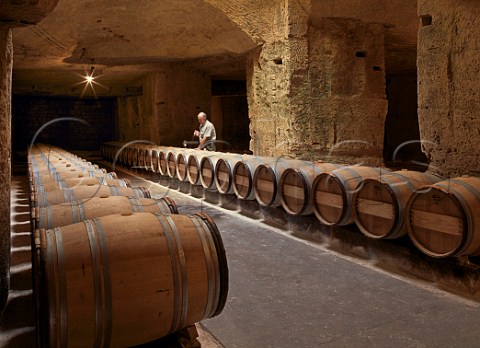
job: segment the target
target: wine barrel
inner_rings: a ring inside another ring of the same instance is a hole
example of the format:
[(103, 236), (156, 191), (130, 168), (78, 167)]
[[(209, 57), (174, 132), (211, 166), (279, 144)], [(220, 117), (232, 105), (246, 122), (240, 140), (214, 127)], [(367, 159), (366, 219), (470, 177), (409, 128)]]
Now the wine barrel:
[(34, 186), (33, 189), (34, 192), (43, 192), (52, 191), (60, 189), (66, 189), (84, 185), (103, 185), (123, 187), (130, 187), (130, 181), (127, 179), (110, 179), (103, 177), (82, 177), (84, 178), (61, 179), (59, 181), (47, 183), (42, 185)]
[(187, 162), (187, 178), (191, 185), (201, 185), (200, 176), (200, 165), (201, 157), (203, 157), (203, 154), (202, 156), (197, 153), (193, 153), (188, 157)]
[(159, 168), (159, 161), (160, 147), (155, 147), (157, 148), (152, 149), (151, 154), (151, 171), (155, 173), (160, 173)]
[(407, 226), (409, 237), (417, 248), (424, 253), (430, 256), (439, 258), (453, 256), (466, 256), (480, 255), (480, 178), (472, 177), (460, 177), (441, 181), (431, 185), (424, 186), (412, 195), (407, 205)]
[(299, 167), (307, 165), (311, 165), (312, 162), (300, 160), (279, 157), (275, 161), (270, 163), (260, 164), (255, 171), (253, 178), (253, 185), (255, 197), (261, 206), (268, 206), (277, 207), (281, 205), (281, 200), (278, 189), (281, 176), (286, 169)]
[(190, 149), (183, 149), (185, 150), (181, 150), (177, 153), (175, 166), (176, 170), (176, 174), (177, 178), (181, 181), (187, 181), (188, 179), (188, 158), (193, 154), (197, 152), (197, 150)]
[(77, 175), (86, 172), (96, 174), (105, 174), (107, 170), (103, 169), (96, 169), (85, 167), (67, 167), (59, 169), (54, 168), (50, 170), (44, 170), (37, 172), (30, 172), (29, 175), (30, 178), (37, 178), (46, 177), (54, 175), (62, 176), (64, 175), (66, 176), (74, 174)]
[(151, 198), (149, 190), (144, 187), (138, 187), (134, 188), (126, 187), (119, 187), (103, 185), (86, 185), (62, 190), (58, 190), (40, 193), (36, 192), (34, 195), (34, 203), (36, 207), (45, 207), (49, 205), (59, 204), (88, 198), (104, 196), (128, 196), (136, 198)]
[(99, 173), (91, 171), (80, 171), (82, 172), (58, 173), (53, 173), (50, 175), (44, 176), (40, 176), (31, 178), (31, 182), (32, 186), (36, 186), (54, 183), (60, 180), (65, 179), (83, 178), (92, 177), (103, 177), (107, 179), (116, 179), (117, 177), (116, 172), (103, 173)]
[(267, 163), (271, 163), (275, 161), (275, 157), (263, 157), (253, 156), (245, 160), (237, 162), (234, 166), (232, 175), (233, 177), (233, 188), (234, 192), (239, 199), (246, 200), (251, 200), (255, 199), (255, 195), (253, 187), (253, 178), (255, 171), (259, 165)]
[(316, 162), (311, 162), (310, 164), (295, 168), (287, 168), (280, 177), (279, 188), (279, 193), (282, 207), (291, 215), (307, 215), (313, 212), (312, 184), (314, 179), (321, 173), (332, 171), (339, 167), (338, 165), (330, 163)]
[(329, 173), (320, 174), (313, 183), (314, 201), (313, 207), (315, 215), (322, 223), (332, 226), (341, 226), (353, 223), (352, 208), (352, 197), (355, 192), (361, 188), (360, 184), (367, 178), (375, 178), (379, 176), (390, 172), (388, 169), (363, 166), (347, 166), (335, 170)]
[(253, 156), (248, 155), (232, 154), (225, 154), (220, 157), (215, 165), (215, 184), (218, 191), (223, 194), (230, 194), (234, 193), (233, 182), (233, 169), (238, 162), (245, 160)]
[(200, 161), (200, 181), (203, 187), (212, 190), (216, 190), (215, 181), (215, 168), (216, 164), (220, 158), (219, 156), (213, 153), (208, 152), (208, 154), (203, 156)]
[(155, 340), (200, 321), (220, 314), (225, 304), (228, 291), (228, 266), (221, 236), (213, 220), (207, 214), (199, 213), (192, 216), (136, 213), (127, 216), (118, 214), (91, 219), (79, 223), (53, 229), (40, 229), (35, 231), (34, 256), (34, 297), (36, 301), (40, 346), (51, 347), (130, 347)]
[(148, 155), (148, 159), (149, 167), (146, 169), (158, 174), (158, 156), (160, 149), (158, 146), (154, 146), (149, 149)]
[(173, 149), (172, 147), (166, 147), (160, 149), (158, 157), (158, 169), (160, 174), (166, 176), (168, 175), (168, 165), (167, 156), (169, 151)]
[(173, 148), (168, 151), (166, 156), (167, 166), (167, 175), (171, 178), (176, 178), (176, 161), (177, 155), (180, 151), (176, 148)]
[(376, 178), (365, 179), (358, 190), (353, 194), (352, 203), (353, 218), (360, 231), (368, 237), (376, 239), (392, 239), (399, 238), (407, 234), (406, 219), (406, 206), (409, 199), (417, 189), (422, 186), (432, 184), (442, 180), (439, 176), (431, 174), (413, 171), (403, 170), (382, 175)]
[(174, 201), (168, 197), (163, 197), (158, 200), (147, 198), (136, 198), (124, 196), (103, 196), (69, 202), (57, 205), (49, 205), (41, 208), (36, 206), (32, 212), (35, 228), (52, 228), (77, 223), (90, 218), (99, 217), (114, 214), (125, 214), (137, 212), (146, 212), (168, 214), (178, 214), (178, 210)]

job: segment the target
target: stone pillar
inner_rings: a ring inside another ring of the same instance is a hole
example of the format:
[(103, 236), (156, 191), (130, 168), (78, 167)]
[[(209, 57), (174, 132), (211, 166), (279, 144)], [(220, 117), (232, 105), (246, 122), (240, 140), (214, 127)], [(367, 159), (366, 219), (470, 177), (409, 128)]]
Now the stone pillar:
[(12, 33), (10, 28), (0, 24), (0, 184), (0, 286), (0, 309), (3, 309), (8, 297), (9, 285), (10, 249), (10, 193), (11, 171), (11, 92), (12, 78), (13, 56)]
[(388, 107), (386, 96), (384, 45), (384, 29), (382, 24), (370, 23), (348, 18), (323, 18), (311, 24), (309, 32), (309, 63), (310, 97), (311, 107), (309, 117), (299, 124), (298, 134), (306, 134), (307, 142), (299, 142), (297, 152), (302, 153), (313, 150), (320, 158), (339, 160), (352, 164), (363, 163), (372, 165), (381, 163), (384, 137), (384, 125)]
[(294, 145), (302, 134), (298, 134), (296, 124), (303, 122), (309, 110), (308, 49), (307, 33), (308, 29), (308, 13), (311, 1), (293, 1), (287, 0), (282, 3), (277, 3), (276, 15), (273, 20), (274, 31), (272, 36), (267, 38), (261, 48), (252, 52), (247, 67), (247, 89), (249, 109), (249, 116), (251, 120), (250, 133), (251, 138), (250, 149), (257, 155), (275, 156), (280, 155), (295, 155)]
[(252, 52), (247, 67), (247, 85), (251, 123), (251, 149), (255, 154), (268, 156), (285, 155), (307, 159), (329, 159), (331, 154), (337, 160), (353, 163), (379, 164), (382, 160), (384, 125), (388, 104), (386, 99), (385, 84), (384, 31), (383, 25), (344, 18), (323, 18), (317, 15), (313, 21), (310, 17), (310, 1), (295, 1), (287, 0), (278, 5), (273, 24), (275, 35), (266, 39), (261, 48)]
[(478, 56), (480, 41), (480, 3), (473, 1), (461, 0), (453, 2), (446, 0), (418, 0), (418, 11), (420, 23), (417, 64), (418, 72), (418, 108), (420, 132), (423, 150), (431, 161), (429, 170), (445, 176), (472, 175), (480, 176), (480, 116), (480, 102), (478, 88), (478, 81), (480, 77), (480, 63)]

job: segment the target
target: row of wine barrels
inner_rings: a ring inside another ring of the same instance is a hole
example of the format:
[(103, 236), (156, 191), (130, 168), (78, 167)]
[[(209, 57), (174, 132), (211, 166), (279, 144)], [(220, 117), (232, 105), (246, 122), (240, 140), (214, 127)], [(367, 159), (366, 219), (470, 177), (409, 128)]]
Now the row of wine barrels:
[[(228, 268), (222, 240), (216, 225), (208, 215), (201, 213), (190, 216), (180, 215), (174, 202), (168, 196), (157, 200), (149, 198), (150, 194), (146, 189), (110, 185), (113, 179), (91, 178), (82, 180), (64, 179), (55, 184), (38, 186), (34, 196), (37, 204), (32, 214), (35, 218), (34, 279), (34, 295), (37, 311), (38, 343), (40, 347), (61, 346), (133, 346), (149, 342), (205, 319), (218, 315), (225, 305), (228, 289)], [(40, 173), (37, 177), (42, 178), (47, 173)]]
[(333, 171), (340, 166), (333, 163), (313, 162), (311, 164), (298, 167), (293, 167), (285, 169), (279, 180), (279, 193), (282, 207), (291, 215), (310, 215), (313, 211), (313, 199), (312, 188), (313, 182), (317, 176), (323, 173)]
[(34, 207), (32, 213), (35, 228), (51, 228), (64, 226), (80, 222), (87, 219), (114, 214), (128, 214), (136, 212), (146, 212), (166, 214), (178, 214), (178, 210), (174, 201), (168, 197), (163, 197), (159, 200), (148, 198), (137, 198), (126, 196), (102, 196), (79, 200), (71, 201), (64, 204), (50, 205), (43, 207)]
[(255, 171), (253, 179), (253, 185), (255, 197), (261, 206), (269, 206), (276, 207), (281, 206), (280, 192), (279, 187), (280, 179), (285, 170), (292, 168), (296, 168), (311, 165), (311, 162), (286, 158), (279, 158), (269, 162), (260, 164)]
[(314, 199), (313, 210), (318, 219), (325, 225), (336, 226), (343, 226), (353, 223), (352, 202), (352, 197), (358, 188), (358, 185), (368, 178), (373, 178), (390, 171), (385, 168), (378, 168), (363, 166), (346, 166), (326, 173), (322, 173), (316, 177), (312, 185), (314, 193)]
[(125, 187), (130, 187), (130, 182), (127, 178), (119, 179), (110, 179), (103, 177), (80, 177), (82, 178), (61, 179), (55, 182), (52, 182), (41, 185), (37, 185), (35, 188), (35, 192), (44, 192), (53, 191), (59, 189), (66, 189), (84, 185), (103, 185)]
[(479, 194), (475, 182), (476, 178), (454, 178), (443, 184), (441, 177), (431, 174), (412, 171), (391, 172), (387, 169), (357, 166), (340, 166), (328, 163), (318, 163), (289, 159), (278, 159), (190, 150), (179, 148), (156, 148), (152, 153), (150, 168), (157, 170), (164, 150), (164, 174), (210, 189), (215, 189), (224, 194), (235, 194), (242, 200), (256, 199), (260, 205), (277, 207), (282, 206), (290, 215), (303, 215), (314, 214), (323, 225), (340, 226), (355, 223), (363, 234), (373, 239), (394, 239), (408, 235), (418, 249), (430, 256), (441, 257), (478, 254), (478, 221), (470, 206)]
[(378, 177), (365, 179), (361, 185), (357, 189), (353, 195), (352, 202), (353, 218), (360, 231), (368, 237), (376, 239), (393, 239), (402, 237), (407, 234), (406, 220), (407, 212), (407, 203), (410, 198), (420, 187), (438, 182), (443, 179), (439, 176), (432, 174), (406, 170), (396, 172), (386, 173)]
[(83, 185), (67, 189), (43, 192), (34, 192), (34, 202), (36, 207), (44, 207), (57, 204), (66, 203), (78, 200), (86, 199), (94, 197), (123, 196), (127, 196), (137, 198), (151, 198), (149, 190), (144, 187), (137, 187), (133, 188), (129, 187), (122, 187), (102, 185)]
[(49, 229), (39, 229), (35, 231), (34, 263), (34, 282), (39, 332), (39, 347), (94, 347), (98, 346), (115, 347), (133, 346), (149, 342), (205, 319), (218, 315), (225, 305), (228, 289), (228, 270), (225, 251), (220, 234), (213, 220), (205, 214), (188, 215), (168, 215), (148, 213), (136, 213), (128, 215), (117, 214), (86, 220), (80, 223)]

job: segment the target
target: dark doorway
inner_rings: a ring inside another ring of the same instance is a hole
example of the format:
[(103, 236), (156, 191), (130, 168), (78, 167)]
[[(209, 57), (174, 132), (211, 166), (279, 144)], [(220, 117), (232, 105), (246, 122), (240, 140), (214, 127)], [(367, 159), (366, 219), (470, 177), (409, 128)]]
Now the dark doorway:
[(416, 170), (425, 171), (428, 166), (428, 161), (421, 148), (417, 108), (417, 83), (416, 72), (387, 76), (387, 85), (388, 111), (385, 122), (384, 143), (383, 155), (386, 165), (395, 168), (411, 168)]
[(230, 152), (245, 153), (249, 152), (250, 135), (249, 130), (250, 121), (248, 114), (248, 105), (246, 93), (246, 80), (212, 80), (212, 116), (211, 118), (216, 127), (218, 144), (216, 149), (220, 151)]

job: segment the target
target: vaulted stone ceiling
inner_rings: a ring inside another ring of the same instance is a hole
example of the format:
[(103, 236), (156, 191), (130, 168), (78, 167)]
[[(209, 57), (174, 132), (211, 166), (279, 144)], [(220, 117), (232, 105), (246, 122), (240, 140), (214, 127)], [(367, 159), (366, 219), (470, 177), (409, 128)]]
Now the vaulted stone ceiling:
[[(14, 29), (14, 92), (21, 93), (52, 94), (64, 93), (70, 94), (76, 83), (82, 80), (77, 74), (84, 74), (84, 70), (90, 71), (91, 66), (95, 66), (95, 75), (99, 77), (98, 82), (108, 86), (130, 85), (135, 87), (142, 75), (151, 70), (158, 70), (164, 62), (181, 61), (190, 66), (198, 65), (209, 72), (228, 77), (244, 73), (244, 54), (258, 45), (222, 12), (205, 2), (197, 0), (136, 0), (107, 0), (103, 1), (81, 0), (60, 0), (54, 11), (38, 24)], [(105, 93), (100, 87), (98, 94)], [(116, 93), (110, 89), (107, 94)]]
[[(120, 95), (130, 88), (134, 90), (147, 72), (157, 70), (165, 63), (178, 62), (186, 66), (201, 69), (218, 78), (245, 78), (245, 56), (249, 51), (275, 35), (275, 29), (271, 20), (277, 16), (279, 0), (252, 1), (248, 0), (96, 0), (59, 0), (54, 10), (38, 24), (16, 28), (13, 33), (14, 51), (14, 93), (33, 94), (79, 94), (77, 84), (83, 80), (79, 76), (94, 67), (98, 81), (110, 88), (97, 90), (100, 95)], [(386, 67), (388, 71), (394, 72), (415, 69), (417, 20), (415, 0), (311, 0), (310, 20), (312, 25), (326, 17), (350, 18), (362, 21), (385, 24)]]

